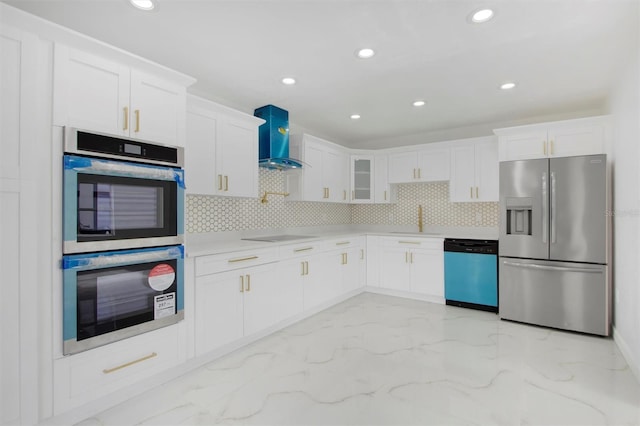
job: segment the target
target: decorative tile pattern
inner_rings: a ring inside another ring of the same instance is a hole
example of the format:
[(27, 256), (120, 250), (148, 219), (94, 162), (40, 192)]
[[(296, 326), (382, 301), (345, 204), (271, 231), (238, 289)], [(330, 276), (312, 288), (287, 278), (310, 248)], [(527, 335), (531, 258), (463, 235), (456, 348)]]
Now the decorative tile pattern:
[(453, 203), (449, 201), (449, 187), (448, 182), (438, 182), (436, 183), (427, 183), (403, 184), (398, 186), (397, 203), (393, 204), (357, 205), (352, 206), (352, 223), (356, 224), (399, 225), (416, 225), (418, 220), (418, 206), (422, 204), (424, 225), (471, 227), (469, 226), (498, 227), (498, 212), (499, 202), (482, 202)]
[[(247, 198), (189, 195), (186, 198), (186, 222), (185, 226), (187, 233), (199, 233), (249, 230), (292, 227), (347, 224), (351, 223), (351, 206), (343, 204), (308, 202), (295, 202), (285, 201), (285, 197), (278, 195), (269, 195), (267, 204), (260, 203), (260, 198)], [(274, 192), (284, 192), (284, 178), (281, 172), (268, 170), (260, 168), (260, 195), (265, 191)]]
[[(188, 195), (186, 202), (186, 229), (188, 233), (197, 233), (250, 230), (307, 226), (354, 224), (417, 225), (418, 204), (423, 206), (425, 225), (444, 226), (472, 226), (493, 227), (498, 226), (498, 203), (449, 203), (448, 182), (425, 184), (404, 184), (398, 186), (398, 202), (394, 204), (369, 204), (351, 205), (317, 202), (306, 202), (286, 201), (285, 197), (277, 195), (269, 195), (267, 204), (261, 204), (260, 199), (246, 198)], [(265, 191), (276, 192), (285, 192), (282, 172), (260, 169), (260, 195)]]

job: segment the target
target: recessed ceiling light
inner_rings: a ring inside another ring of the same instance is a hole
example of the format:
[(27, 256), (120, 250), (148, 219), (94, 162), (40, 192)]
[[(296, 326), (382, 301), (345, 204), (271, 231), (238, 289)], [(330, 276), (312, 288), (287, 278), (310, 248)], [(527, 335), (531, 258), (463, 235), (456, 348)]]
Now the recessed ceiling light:
[(286, 77), (281, 80), (283, 84), (288, 85), (293, 85), (297, 82), (296, 81), (294, 78), (290, 77)]
[(141, 10), (147, 11), (151, 11), (155, 8), (155, 4), (154, 1), (150, 0), (130, 0), (130, 3), (135, 7)]
[(499, 87), (503, 90), (508, 90), (512, 89), (517, 85), (513, 82), (508, 82), (504, 83)]
[(493, 10), (489, 9), (481, 9), (472, 13), (470, 20), (474, 23), (483, 23), (488, 21), (493, 18), (494, 14)]
[(425, 101), (421, 100), (417, 100), (413, 102), (413, 106), (414, 106), (418, 107), (423, 106), (425, 105)]
[(369, 48), (362, 48), (357, 51), (356, 54), (357, 57), (363, 59), (367, 59), (372, 57), (375, 55), (375, 51), (373, 49)]
[(353, 120), (356, 120), (361, 118), (362, 117), (358, 114), (353, 114), (349, 117)]

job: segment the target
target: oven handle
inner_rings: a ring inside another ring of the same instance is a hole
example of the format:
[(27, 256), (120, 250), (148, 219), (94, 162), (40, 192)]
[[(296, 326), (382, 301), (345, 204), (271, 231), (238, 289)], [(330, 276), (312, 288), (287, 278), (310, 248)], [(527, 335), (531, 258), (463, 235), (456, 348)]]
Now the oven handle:
[(64, 169), (91, 174), (131, 177), (153, 179), (169, 181), (176, 181), (181, 188), (185, 189), (184, 180), (184, 171), (176, 168), (132, 163), (120, 161), (95, 159), (70, 155), (64, 155)]
[(70, 269), (79, 270), (95, 269), (99, 268), (132, 264), (184, 258), (184, 250), (183, 246), (174, 246), (169, 248), (159, 249), (158, 248), (133, 250), (128, 252), (110, 252), (74, 255), (64, 256), (62, 262), (62, 270)]

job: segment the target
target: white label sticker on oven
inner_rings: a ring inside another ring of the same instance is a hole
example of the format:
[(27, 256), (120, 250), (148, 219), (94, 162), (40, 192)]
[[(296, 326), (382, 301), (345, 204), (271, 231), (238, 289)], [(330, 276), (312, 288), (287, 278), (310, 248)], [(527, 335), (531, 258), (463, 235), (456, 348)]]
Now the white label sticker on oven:
[(153, 289), (157, 291), (163, 291), (169, 288), (173, 284), (175, 277), (175, 271), (171, 265), (162, 263), (164, 264), (159, 264), (152, 268), (149, 273), (148, 280), (149, 286)]
[(170, 293), (158, 295), (154, 297), (154, 319), (157, 319), (169, 316), (175, 314), (175, 291)]

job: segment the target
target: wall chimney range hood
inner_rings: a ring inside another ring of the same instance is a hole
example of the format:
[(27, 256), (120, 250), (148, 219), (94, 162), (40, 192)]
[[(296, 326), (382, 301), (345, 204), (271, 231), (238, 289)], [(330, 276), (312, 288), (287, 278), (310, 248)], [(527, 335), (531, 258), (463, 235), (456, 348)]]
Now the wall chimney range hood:
[(266, 122), (259, 127), (259, 166), (267, 168), (280, 170), (289, 169), (302, 168), (302, 161), (289, 158), (289, 132), (288, 111), (284, 110), (273, 105), (268, 105), (255, 109), (254, 116), (264, 119)]

